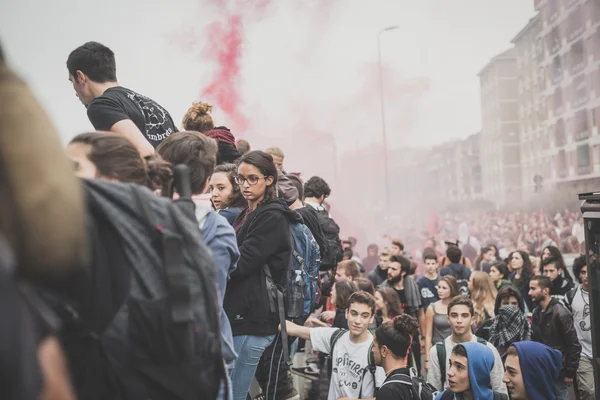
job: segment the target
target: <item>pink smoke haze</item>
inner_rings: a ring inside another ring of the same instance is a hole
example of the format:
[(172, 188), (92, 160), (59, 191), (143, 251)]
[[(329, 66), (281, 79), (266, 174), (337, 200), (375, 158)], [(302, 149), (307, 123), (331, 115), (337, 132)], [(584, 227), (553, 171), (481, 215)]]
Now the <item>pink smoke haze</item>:
[(272, 0), (245, 1), (241, 0), (228, 1), (224, 0), (211, 0), (203, 3), (214, 8), (217, 14), (216, 20), (205, 27), (206, 45), (202, 52), (202, 59), (213, 64), (213, 71), (212, 75), (201, 92), (201, 98), (224, 112), (228, 119), (228, 123), (238, 136), (243, 136), (249, 126), (249, 118), (241, 111), (243, 100), (240, 92), (241, 80), (241, 62), (243, 55), (245, 36), (245, 24), (259, 21), (264, 18)]

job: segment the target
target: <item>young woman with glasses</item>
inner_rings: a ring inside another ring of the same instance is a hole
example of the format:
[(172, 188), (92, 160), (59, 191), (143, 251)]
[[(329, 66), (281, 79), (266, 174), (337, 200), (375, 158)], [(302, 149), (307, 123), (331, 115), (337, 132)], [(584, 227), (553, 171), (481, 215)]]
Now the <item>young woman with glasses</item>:
[[(259, 360), (267, 347), (274, 346), (268, 350), (270, 356), (279, 348), (281, 353), (281, 340), (277, 336), (279, 320), (277, 311), (277, 302), (271, 289), (273, 283), (279, 285), (284, 283), (285, 275), (291, 256), (291, 240), (289, 226), (290, 222), (301, 222), (301, 217), (294, 211), (290, 210), (284, 200), (276, 197), (276, 187), (278, 173), (271, 156), (261, 151), (253, 151), (246, 154), (240, 159), (235, 179), (247, 204), (234, 223), (240, 255), (237, 268), (232, 274), (226, 290), (224, 306), (231, 323), (235, 350), (238, 356), (232, 372), (233, 396), (234, 400), (245, 400), (256, 371)], [(279, 355), (272, 358), (279, 362)]]

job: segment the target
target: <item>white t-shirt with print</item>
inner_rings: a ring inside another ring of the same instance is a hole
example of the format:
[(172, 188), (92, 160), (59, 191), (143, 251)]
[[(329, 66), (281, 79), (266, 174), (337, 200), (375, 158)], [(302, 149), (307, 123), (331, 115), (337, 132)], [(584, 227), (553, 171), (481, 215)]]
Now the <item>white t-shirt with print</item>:
[[(353, 343), (350, 339), (350, 335), (348, 331), (339, 338), (334, 347), (334, 352), (331, 356), (332, 362), (332, 374), (328, 396), (328, 400), (335, 400), (341, 397), (358, 398), (362, 387), (362, 398), (370, 398), (375, 397), (375, 387), (372, 374), (368, 369), (368, 354), (373, 338), (369, 332), (369, 339), (359, 344)], [(313, 349), (323, 353), (330, 353), (330, 347), (331, 337), (338, 328), (310, 328), (310, 338)], [(385, 379), (385, 373), (381, 367), (377, 367), (375, 375), (376, 387), (380, 387)]]

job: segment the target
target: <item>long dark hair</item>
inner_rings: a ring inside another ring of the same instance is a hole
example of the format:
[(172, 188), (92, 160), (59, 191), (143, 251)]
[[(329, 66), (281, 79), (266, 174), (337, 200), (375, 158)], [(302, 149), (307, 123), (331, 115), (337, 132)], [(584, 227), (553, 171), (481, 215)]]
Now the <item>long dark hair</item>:
[[(566, 267), (563, 256), (559, 249), (555, 246), (550, 245), (546, 247), (542, 250), (542, 256), (544, 250), (547, 249), (550, 253), (550, 258), (554, 259), (554, 263), (558, 268), (562, 269), (566, 279), (573, 282), (573, 278)], [(541, 265), (544, 265), (543, 261)], [(544, 271), (539, 271), (542, 272)]]
[(395, 290), (390, 288), (383, 287), (377, 289), (377, 292), (380, 293), (387, 308), (387, 317), (392, 318), (401, 314), (402, 314), (402, 309), (400, 300), (399, 296)]
[(501, 280), (502, 279), (508, 279), (510, 274), (507, 266), (506, 263), (502, 262), (495, 262), (490, 266), (490, 270), (492, 267), (498, 270), (502, 276)]
[(532, 277), (532, 273), (533, 269), (531, 261), (528, 254), (521, 250), (515, 250), (509, 254), (507, 259), (509, 263), (512, 261), (512, 257), (514, 253), (519, 253), (523, 260), (523, 264), (520, 282), (528, 282)]
[(222, 173), (226, 174), (228, 180), (232, 186), (232, 192), (230, 196), (227, 200), (224, 205), (226, 207), (243, 208), (247, 203), (242, 194), (239, 186), (234, 178), (237, 174), (237, 165), (232, 163), (217, 165), (213, 173)]
[(76, 135), (69, 144), (78, 143), (88, 145), (90, 149), (87, 157), (95, 166), (100, 176), (127, 183), (133, 183), (145, 186), (153, 190), (160, 190), (163, 195), (169, 194), (172, 180), (172, 167), (170, 163), (155, 155), (146, 160), (142, 158), (138, 151), (132, 143), (124, 137), (106, 132), (92, 132)]
[(277, 197), (277, 188), (276, 190), (277, 183), (278, 171), (274, 164), (272, 156), (260, 150), (256, 150), (247, 153), (239, 159), (238, 166), (243, 163), (252, 165), (258, 169), (266, 177), (273, 177), (273, 183), (266, 188), (264, 196), (264, 202), (271, 201)]

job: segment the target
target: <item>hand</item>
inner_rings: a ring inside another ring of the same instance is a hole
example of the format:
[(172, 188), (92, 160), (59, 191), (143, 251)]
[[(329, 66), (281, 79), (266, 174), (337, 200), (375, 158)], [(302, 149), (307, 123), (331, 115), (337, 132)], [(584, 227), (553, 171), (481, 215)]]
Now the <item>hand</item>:
[(324, 311), (324, 312), (320, 314), (319, 319), (323, 321), (327, 321), (331, 319), (335, 318), (335, 311)]
[(309, 317), (307, 320), (306, 324), (309, 326), (326, 327), (328, 326), (328, 324), (314, 317)]
[(564, 380), (565, 385), (569, 387), (571, 386), (573, 382), (573, 378), (565, 377)]

